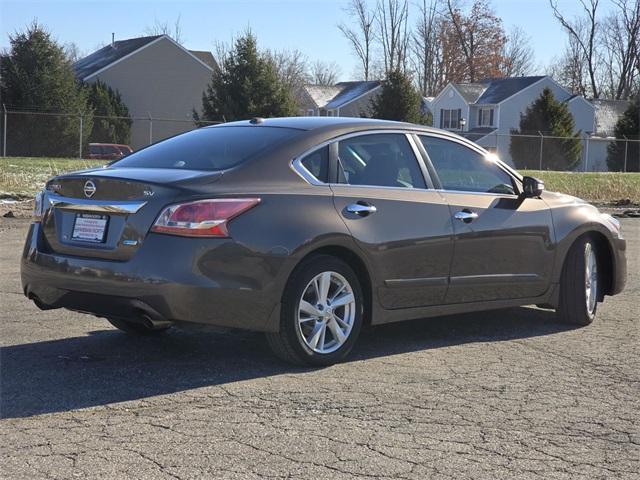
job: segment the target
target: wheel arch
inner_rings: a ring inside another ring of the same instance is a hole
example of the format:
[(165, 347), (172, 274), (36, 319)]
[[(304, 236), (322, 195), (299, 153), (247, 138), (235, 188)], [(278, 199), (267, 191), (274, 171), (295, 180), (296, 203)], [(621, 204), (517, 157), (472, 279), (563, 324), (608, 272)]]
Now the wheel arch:
[(585, 238), (593, 239), (596, 249), (598, 263), (598, 267), (602, 281), (603, 288), (601, 289), (598, 301), (602, 301), (605, 295), (610, 295), (613, 289), (613, 284), (615, 276), (615, 258), (612, 246), (607, 236), (598, 229), (591, 229), (581, 232), (574, 236), (563, 253), (562, 260), (562, 267), (560, 270), (560, 276), (564, 270), (568, 254), (574, 245)]
[(335, 257), (343, 261), (353, 269), (360, 283), (364, 298), (363, 324), (367, 325), (371, 325), (373, 302), (373, 285), (371, 276), (368, 268), (362, 257), (353, 250), (342, 245), (325, 245), (312, 250), (304, 255), (289, 274), (289, 279), (294, 271), (302, 264), (314, 256), (323, 255), (327, 255)]

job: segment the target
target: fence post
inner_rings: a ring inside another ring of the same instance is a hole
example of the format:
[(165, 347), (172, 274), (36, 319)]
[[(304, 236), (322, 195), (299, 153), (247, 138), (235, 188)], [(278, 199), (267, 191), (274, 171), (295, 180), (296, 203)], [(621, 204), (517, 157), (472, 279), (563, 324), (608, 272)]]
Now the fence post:
[(5, 104), (3, 103), (4, 116), (3, 127), (3, 157), (6, 157), (6, 151), (7, 131), (7, 118), (8, 118), (7, 114), (7, 110)]
[(585, 136), (585, 142), (586, 146), (585, 153), (584, 168), (584, 172), (587, 172), (588, 167), (589, 153), (589, 137), (587, 133)]
[(626, 174), (627, 168), (628, 148), (629, 143), (629, 139), (623, 133), (623, 137), (625, 138), (625, 148), (624, 165), (623, 172), (625, 172)]
[(149, 111), (148, 113), (149, 123), (149, 144), (152, 144), (153, 142), (153, 120), (151, 115)]
[(544, 136), (539, 130), (538, 132), (540, 136), (540, 143), (539, 162), (539, 170), (543, 170), (543, 150)]
[(78, 159), (82, 159), (83, 136), (83, 116), (84, 115), (80, 114), (79, 119), (80, 124), (79, 125), (79, 150)]

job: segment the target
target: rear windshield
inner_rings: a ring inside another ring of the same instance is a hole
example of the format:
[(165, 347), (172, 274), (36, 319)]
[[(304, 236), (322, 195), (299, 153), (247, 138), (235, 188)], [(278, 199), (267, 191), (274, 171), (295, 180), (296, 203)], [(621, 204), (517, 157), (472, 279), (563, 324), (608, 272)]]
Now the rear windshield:
[(195, 170), (222, 170), (232, 167), (253, 157), (292, 137), (300, 131), (294, 129), (262, 126), (258, 127), (225, 127), (202, 128), (173, 137), (133, 153), (118, 161), (114, 165), (120, 167), (149, 168), (169, 168)]

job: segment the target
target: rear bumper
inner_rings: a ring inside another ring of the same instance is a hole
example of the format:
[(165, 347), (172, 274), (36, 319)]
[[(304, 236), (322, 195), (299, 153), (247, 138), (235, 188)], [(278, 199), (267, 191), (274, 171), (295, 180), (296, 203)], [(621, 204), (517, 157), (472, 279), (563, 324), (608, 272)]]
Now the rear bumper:
[(33, 223), (29, 230), (21, 261), (21, 275), (23, 292), (41, 308), (66, 308), (106, 317), (135, 318), (145, 313), (156, 320), (184, 321), (263, 331), (277, 331), (279, 324), (279, 304), (282, 289), (279, 277), (287, 258), (263, 254), (227, 239), (196, 239), (150, 234), (129, 262), (122, 262), (50, 253), (44, 243), (39, 224)]

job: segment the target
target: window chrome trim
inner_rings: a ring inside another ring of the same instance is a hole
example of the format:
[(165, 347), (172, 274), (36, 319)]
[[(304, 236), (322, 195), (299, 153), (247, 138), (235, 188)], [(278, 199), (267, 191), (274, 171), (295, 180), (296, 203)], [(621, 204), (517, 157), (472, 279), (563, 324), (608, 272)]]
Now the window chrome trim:
[(124, 202), (104, 201), (64, 197), (49, 193), (48, 200), (50, 206), (57, 209), (73, 211), (95, 212), (126, 215), (137, 213), (141, 208), (147, 204), (147, 201), (137, 202), (132, 202), (128, 201)]
[[(327, 140), (306, 150), (291, 161), (290, 168), (299, 176), (308, 183), (315, 186), (335, 186), (365, 188), (378, 188), (402, 191), (425, 191), (436, 192), (440, 194), (453, 193), (483, 195), (490, 195), (498, 197), (517, 198), (520, 194), (501, 194), (495, 193), (429, 188), (429, 184), (434, 185), (429, 169), (424, 161), (431, 161), (425, 148), (426, 160), (414, 142), (413, 135), (435, 137), (454, 142), (466, 147), (485, 157), (491, 154), (480, 146), (469, 140), (446, 131), (425, 131), (418, 128), (414, 129), (380, 129), (351, 132)], [(422, 172), (425, 177), (426, 189), (415, 187), (397, 187), (366, 185), (354, 185), (331, 182), (322, 182), (313, 176), (302, 164), (302, 160), (308, 155), (333, 143), (357, 136), (380, 134), (403, 134), (407, 138)], [(522, 178), (518, 173), (498, 158), (495, 164), (520, 184), (522, 183)]]
[[(310, 148), (294, 158), (291, 162), (290, 167), (297, 175), (312, 185), (319, 186), (341, 185), (346, 186), (362, 187), (385, 188), (391, 188), (401, 190), (434, 190), (430, 188), (425, 189), (414, 187), (410, 188), (406, 187), (385, 187), (361, 185), (353, 185), (330, 182), (326, 183), (321, 181), (316, 178), (306, 169), (302, 163), (305, 157), (331, 144), (355, 137), (367, 135), (384, 134), (400, 134), (405, 136), (411, 148), (423, 176), (425, 173), (422, 166), (422, 157), (416, 149), (411, 137), (412, 134), (419, 132), (425, 133), (418, 129), (414, 130), (390, 129), (377, 129), (371, 130), (352, 132), (334, 137)], [(430, 184), (425, 177), (425, 185)]]

